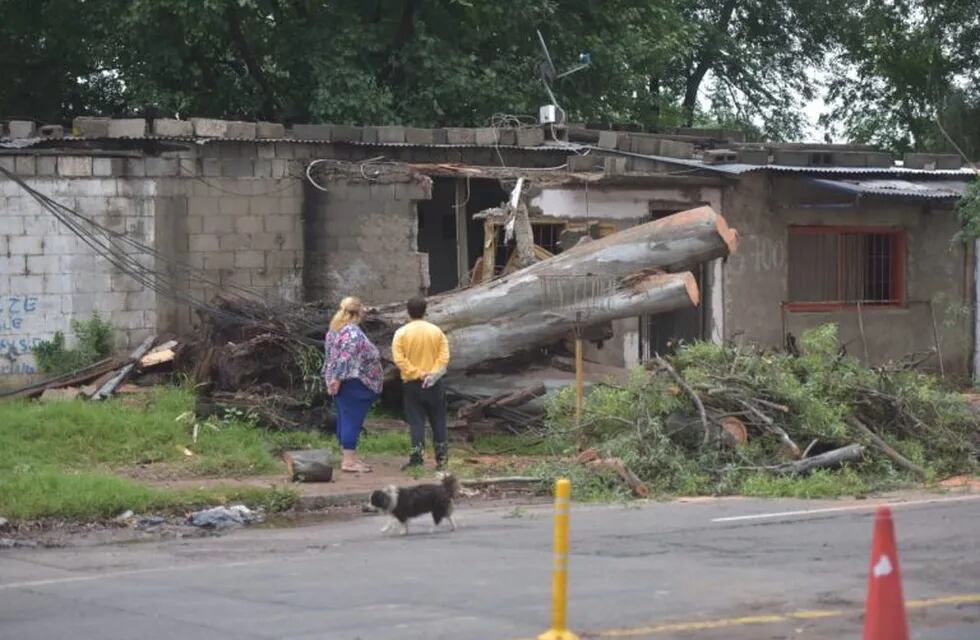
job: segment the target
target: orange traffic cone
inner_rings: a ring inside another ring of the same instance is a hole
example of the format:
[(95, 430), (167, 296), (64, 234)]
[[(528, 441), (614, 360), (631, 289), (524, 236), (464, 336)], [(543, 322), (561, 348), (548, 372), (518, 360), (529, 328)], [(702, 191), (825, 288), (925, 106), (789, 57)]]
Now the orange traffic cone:
[(890, 509), (883, 505), (877, 510), (872, 546), (871, 561), (863, 636), (863, 640), (908, 640), (909, 636), (898, 560), (893, 521)]

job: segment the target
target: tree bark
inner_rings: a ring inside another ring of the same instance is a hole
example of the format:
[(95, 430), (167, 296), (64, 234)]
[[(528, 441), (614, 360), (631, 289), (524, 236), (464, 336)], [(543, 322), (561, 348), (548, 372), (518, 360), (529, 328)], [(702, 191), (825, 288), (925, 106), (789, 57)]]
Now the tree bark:
[[(579, 321), (576, 313), (564, 313), (559, 310), (546, 309), (517, 316), (496, 319), (492, 316), (479, 323), (453, 329), (447, 332), (451, 352), (450, 371), (463, 371), (481, 363), (495, 360), (548, 344), (574, 330)], [(699, 294), (695, 278), (688, 272), (680, 274), (658, 274), (647, 276), (639, 281), (596, 301), (595, 308), (582, 321), (587, 325), (604, 323), (613, 320), (647, 314), (651, 315), (688, 307), (699, 304)]]
[(807, 473), (815, 469), (836, 466), (842, 463), (859, 459), (865, 451), (865, 447), (860, 444), (852, 444), (816, 456), (775, 467), (776, 471), (787, 474), (802, 474)]
[[(582, 286), (576, 276), (596, 275), (606, 278), (623, 278), (642, 271), (682, 272), (700, 263), (729, 255), (737, 248), (737, 233), (728, 226), (724, 218), (708, 207), (700, 207), (627, 229), (598, 240), (576, 246), (556, 256), (483, 285), (430, 298), (427, 319), (447, 331), (512, 316), (541, 312), (558, 306), (559, 301), (543, 295), (547, 280), (557, 284), (557, 293), (569, 299), (576, 295), (575, 289)], [(386, 324), (402, 322), (404, 317), (403, 305), (393, 305), (377, 309), (370, 319)]]

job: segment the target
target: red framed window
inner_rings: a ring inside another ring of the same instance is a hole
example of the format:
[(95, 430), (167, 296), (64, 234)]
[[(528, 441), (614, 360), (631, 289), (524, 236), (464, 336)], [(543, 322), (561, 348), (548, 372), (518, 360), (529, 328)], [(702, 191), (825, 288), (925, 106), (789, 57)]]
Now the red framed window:
[(900, 229), (880, 228), (814, 226), (791, 226), (789, 230), (788, 257), (788, 275), (789, 309), (794, 310), (821, 310), (861, 304), (871, 306), (901, 306), (904, 302), (905, 250), (906, 244), (905, 231)]

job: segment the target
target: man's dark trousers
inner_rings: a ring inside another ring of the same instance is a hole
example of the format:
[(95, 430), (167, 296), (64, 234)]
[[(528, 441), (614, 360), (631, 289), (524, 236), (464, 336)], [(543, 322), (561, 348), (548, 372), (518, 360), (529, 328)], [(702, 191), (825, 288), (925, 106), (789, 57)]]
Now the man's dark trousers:
[(445, 383), (441, 380), (431, 387), (423, 389), (421, 381), (404, 382), (403, 394), (405, 415), (409, 424), (412, 446), (411, 463), (421, 463), (424, 455), (426, 419), (432, 427), (437, 463), (445, 463), (448, 455)]

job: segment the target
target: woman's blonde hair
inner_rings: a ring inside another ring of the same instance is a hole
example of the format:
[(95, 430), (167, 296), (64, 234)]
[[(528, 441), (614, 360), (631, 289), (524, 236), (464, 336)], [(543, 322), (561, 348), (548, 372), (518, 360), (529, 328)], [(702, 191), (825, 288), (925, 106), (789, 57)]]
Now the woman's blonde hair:
[(330, 323), (330, 330), (335, 332), (339, 331), (344, 327), (350, 324), (358, 324), (362, 319), (364, 310), (361, 300), (355, 297), (345, 297), (341, 302), (338, 310), (334, 315)]

